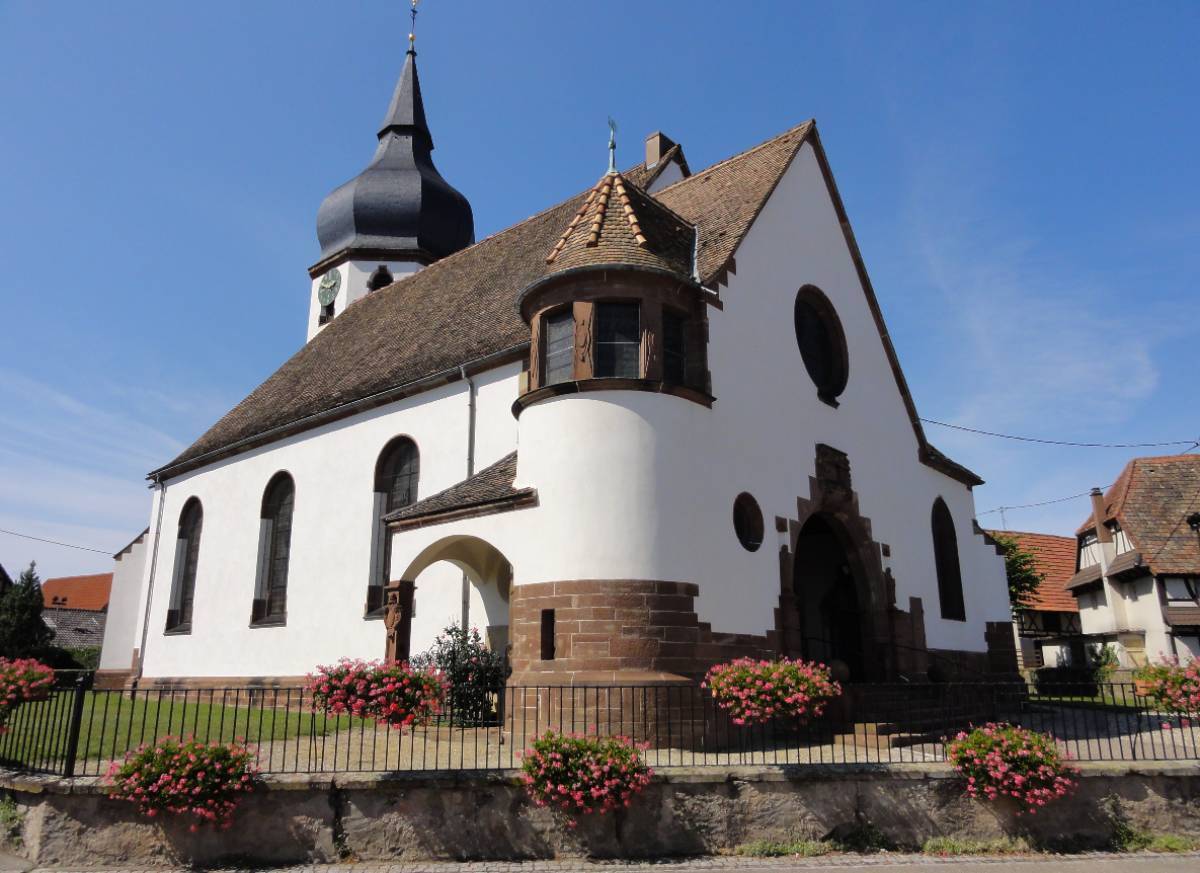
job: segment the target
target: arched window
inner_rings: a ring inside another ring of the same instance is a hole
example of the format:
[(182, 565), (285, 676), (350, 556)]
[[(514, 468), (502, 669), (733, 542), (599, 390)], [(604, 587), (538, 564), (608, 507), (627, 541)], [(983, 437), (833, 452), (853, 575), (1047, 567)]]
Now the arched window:
[(280, 472), (273, 477), (264, 493), (260, 518), (260, 542), (256, 592), (252, 608), (252, 622), (275, 624), (286, 622), (286, 601), (290, 556), (290, 545), (295, 494), (294, 482), (288, 473)]
[(195, 586), (203, 518), (202, 505), (198, 498), (192, 497), (185, 503), (180, 516), (176, 545), (171, 595), (167, 611), (166, 630), (181, 633), (191, 632)]
[(419, 453), (416, 445), (410, 438), (401, 436), (394, 439), (385, 446), (377, 461), (374, 488), (374, 510), (375, 528), (372, 547), (371, 578), (369, 584), (366, 612), (382, 614), (383, 606), (383, 589), (390, 577), (390, 537), (383, 519), (387, 514), (416, 501), (419, 473)]
[(392, 274), (386, 266), (381, 264), (372, 272), (368, 280), (368, 290), (373, 292), (394, 283), (394, 279)]
[(935, 500), (932, 510), (931, 524), (941, 617), (945, 619), (965, 621), (965, 610), (963, 588), (955, 528), (951, 514), (944, 500), (940, 497)]

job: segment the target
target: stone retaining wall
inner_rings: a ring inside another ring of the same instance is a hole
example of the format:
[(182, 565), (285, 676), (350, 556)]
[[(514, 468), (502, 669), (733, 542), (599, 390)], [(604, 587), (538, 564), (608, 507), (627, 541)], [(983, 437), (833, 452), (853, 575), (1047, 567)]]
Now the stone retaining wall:
[(17, 802), (22, 814), (23, 854), (40, 866), (79, 866), (331, 862), (339, 859), (411, 861), (488, 859), (505, 860), (578, 856), (639, 858), (719, 853), (751, 841), (820, 838), (870, 824), (901, 846), (918, 846), (931, 836), (983, 839), (1019, 834), (1046, 845), (1060, 845), (1067, 835), (1075, 848), (1103, 847), (1114, 829), (1114, 809), (1133, 827), (1200, 837), (1200, 765), (1191, 764), (1085, 765), (1078, 793), (1035, 817), (1014, 818), (1011, 811), (964, 799), (951, 771), (944, 766), (908, 765), (883, 766), (674, 770), (660, 775), (636, 802), (635, 812), (588, 819), (574, 832), (562, 826), (549, 811), (532, 806), (512, 774), (457, 774), (271, 778), (265, 789), (244, 801), (232, 830), (189, 832), (185, 824), (141, 819), (129, 804), (107, 799), (95, 779), (58, 780), (19, 776), (0, 777), (0, 786)]

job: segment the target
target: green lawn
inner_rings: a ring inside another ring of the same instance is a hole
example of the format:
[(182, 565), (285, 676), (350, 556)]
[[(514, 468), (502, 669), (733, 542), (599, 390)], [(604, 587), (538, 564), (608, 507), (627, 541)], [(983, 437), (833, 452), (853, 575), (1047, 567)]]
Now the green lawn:
[[(277, 740), (326, 736), (360, 722), (347, 716), (330, 716), (308, 712), (308, 701), (302, 711), (293, 697), (289, 711), (271, 706), (272, 698), (268, 696), (266, 705), (230, 695), (191, 692), (187, 695), (151, 692), (140, 694), (133, 699), (120, 692), (88, 692), (85, 698), (77, 759), (109, 759), (123, 756), (127, 750), (165, 736), (193, 736), (206, 741), (245, 740), (254, 744)], [(0, 738), (0, 760), (51, 768), (65, 757), (65, 745), (73, 694), (68, 689), (54, 693), (48, 701), (24, 704), (9, 718), (8, 729)], [(286, 699), (281, 695), (277, 700), (282, 707)]]

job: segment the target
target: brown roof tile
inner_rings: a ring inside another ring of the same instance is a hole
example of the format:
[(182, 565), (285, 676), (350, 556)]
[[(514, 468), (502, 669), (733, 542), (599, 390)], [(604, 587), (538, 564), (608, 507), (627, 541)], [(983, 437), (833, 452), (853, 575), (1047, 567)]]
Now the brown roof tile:
[(695, 228), (620, 175), (614, 173), (602, 177), (589, 193), (545, 259), (557, 271), (587, 266), (618, 264), (632, 265), (670, 272), (691, 279), (693, 272), (692, 260), (695, 247)]
[[(153, 474), (174, 475), (262, 439), (267, 432), (335, 411), (348, 404), (529, 342), (529, 331), (514, 306), (518, 294), (535, 280), (559, 269), (544, 259), (587, 195), (580, 194), (355, 302), (179, 456)], [(667, 208), (698, 226), (699, 279), (707, 284), (720, 274), (813, 124), (808, 121), (752, 149), (665, 188), (658, 197)]]
[(441, 492), (394, 511), (385, 517), (385, 521), (407, 521), (534, 496), (534, 489), (517, 489), (513, 487), (517, 468), (517, 452), (514, 451), (494, 464)]
[(1078, 612), (1077, 600), (1065, 589), (1074, 575), (1076, 559), (1076, 539), (1069, 537), (1037, 533), (1006, 531), (987, 531), (995, 539), (1003, 538), (1015, 540), (1019, 548), (1033, 556), (1037, 570), (1045, 577), (1031, 601), (1031, 608), (1037, 610)]
[[(1105, 521), (1116, 521), (1129, 538), (1146, 566), (1156, 575), (1200, 575), (1200, 539), (1185, 522), (1188, 514), (1200, 510), (1200, 455), (1173, 455), (1166, 456), (1135, 458), (1130, 461), (1105, 496)], [(1090, 517), (1079, 529), (1079, 533), (1094, 531), (1095, 524)]]
[(53, 578), (45, 580), (41, 584), (45, 608), (60, 607), (91, 611), (99, 611), (107, 608), (111, 591), (113, 573), (106, 573)]
[[(545, 259), (585, 200), (584, 192), (355, 302), (173, 461), (150, 474), (167, 478), (240, 451), (397, 398), (441, 380), (458, 379), (457, 367), (521, 351), (529, 343), (529, 330), (515, 308), (518, 295), (533, 282), (562, 268)], [(645, 208), (636, 206), (650, 240), (649, 218), (673, 215), (696, 228), (695, 276), (702, 285), (722, 283), (733, 269), (733, 255), (801, 146), (810, 139), (816, 149), (891, 364), (919, 444), (921, 461), (970, 486), (982, 480), (929, 447), (891, 345), (813, 125), (809, 120), (749, 150), (645, 197)], [(643, 169), (627, 174), (634, 181), (654, 178)]]

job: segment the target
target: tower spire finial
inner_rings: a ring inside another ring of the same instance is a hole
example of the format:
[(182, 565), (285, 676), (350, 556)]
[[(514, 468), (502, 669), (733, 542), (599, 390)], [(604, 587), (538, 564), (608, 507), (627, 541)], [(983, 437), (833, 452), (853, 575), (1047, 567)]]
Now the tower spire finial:
[(608, 124), (610, 131), (610, 135), (608, 147), (609, 151), (609, 155), (608, 174), (614, 174), (617, 172), (615, 159), (616, 147), (616, 137), (617, 125), (614, 119), (610, 116), (608, 119)]
[(415, 33), (416, 19), (418, 11), (417, 8), (419, 0), (411, 0), (411, 4), (410, 17), (411, 21), (410, 26), (410, 32), (408, 36), (409, 43), (409, 47), (408, 51), (415, 54)]

